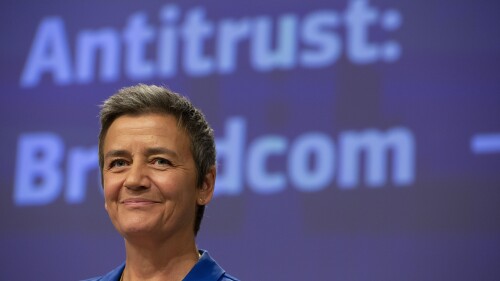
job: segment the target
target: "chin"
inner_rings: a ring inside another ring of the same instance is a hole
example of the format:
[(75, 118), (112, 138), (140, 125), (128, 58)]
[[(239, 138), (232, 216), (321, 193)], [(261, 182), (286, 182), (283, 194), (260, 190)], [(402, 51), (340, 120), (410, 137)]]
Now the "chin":
[(127, 219), (127, 221), (121, 222), (118, 223), (116, 228), (118, 229), (120, 233), (124, 236), (128, 234), (132, 234), (137, 233), (135, 234), (146, 233), (151, 233), (155, 228), (154, 224), (153, 224), (149, 222), (143, 218), (136, 218), (132, 219)]

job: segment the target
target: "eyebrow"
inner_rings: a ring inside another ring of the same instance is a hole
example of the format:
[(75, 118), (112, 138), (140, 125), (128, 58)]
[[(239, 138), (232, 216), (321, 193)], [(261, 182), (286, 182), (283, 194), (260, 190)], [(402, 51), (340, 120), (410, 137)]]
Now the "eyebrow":
[(162, 154), (166, 154), (171, 156), (174, 157), (178, 157), (178, 155), (175, 151), (162, 147), (152, 147), (146, 149), (145, 154), (147, 156)]
[(109, 150), (104, 156), (104, 158), (115, 157), (121, 157), (130, 155), (130, 153), (128, 151), (124, 150)]
[[(162, 154), (166, 154), (171, 156), (174, 157), (178, 157), (178, 155), (175, 151), (162, 147), (152, 147), (146, 149), (144, 154), (147, 156)], [(105, 154), (104, 158), (117, 157), (121, 157), (130, 156), (130, 152), (126, 150), (110, 150)]]

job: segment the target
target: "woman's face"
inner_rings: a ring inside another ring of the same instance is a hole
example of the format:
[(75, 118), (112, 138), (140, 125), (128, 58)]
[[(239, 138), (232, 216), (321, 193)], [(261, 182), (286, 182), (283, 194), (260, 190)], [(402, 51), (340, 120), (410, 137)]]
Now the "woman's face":
[(126, 238), (147, 234), (148, 239), (155, 237), (167, 239), (178, 237), (194, 236), (194, 227), (196, 204), (207, 204), (211, 199), (213, 188), (208, 190), (196, 188), (196, 181), (197, 173), (190, 147), (191, 141), (185, 132), (177, 127), (177, 120), (173, 116), (162, 114), (144, 114), (142, 115), (125, 115), (118, 118), (111, 124), (104, 141), (103, 152), (104, 157), (103, 176), (105, 203), (105, 207), (116, 229)]

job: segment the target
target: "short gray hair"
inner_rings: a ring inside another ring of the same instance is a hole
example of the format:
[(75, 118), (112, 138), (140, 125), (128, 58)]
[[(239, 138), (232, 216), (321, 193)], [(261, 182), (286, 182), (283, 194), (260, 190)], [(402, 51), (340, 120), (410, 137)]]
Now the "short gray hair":
[[(216, 150), (213, 130), (206, 120), (202, 112), (198, 109), (186, 98), (166, 88), (153, 85), (137, 84), (139, 85), (123, 88), (106, 100), (101, 107), (100, 116), (101, 130), (100, 128), (98, 149), (101, 180), (104, 165), (103, 146), (106, 135), (111, 124), (119, 117), (125, 115), (139, 115), (151, 113), (157, 113), (175, 116), (178, 127), (184, 130), (190, 138), (191, 144), (191, 150), (197, 171), (197, 187), (201, 189), (206, 174), (216, 165)], [(197, 209), (194, 229), (195, 235), (198, 233), (203, 216), (205, 207), (204, 205), (198, 205)]]

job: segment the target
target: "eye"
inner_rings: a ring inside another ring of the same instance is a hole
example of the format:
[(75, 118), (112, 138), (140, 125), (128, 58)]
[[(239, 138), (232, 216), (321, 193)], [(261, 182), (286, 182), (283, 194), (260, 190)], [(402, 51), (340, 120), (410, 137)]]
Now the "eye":
[(155, 158), (152, 160), (152, 164), (160, 166), (172, 166), (172, 162), (170, 160), (163, 158)]
[(127, 165), (127, 162), (125, 160), (121, 159), (118, 159), (111, 161), (109, 165), (110, 170), (111, 169), (114, 168), (118, 168), (123, 167)]

